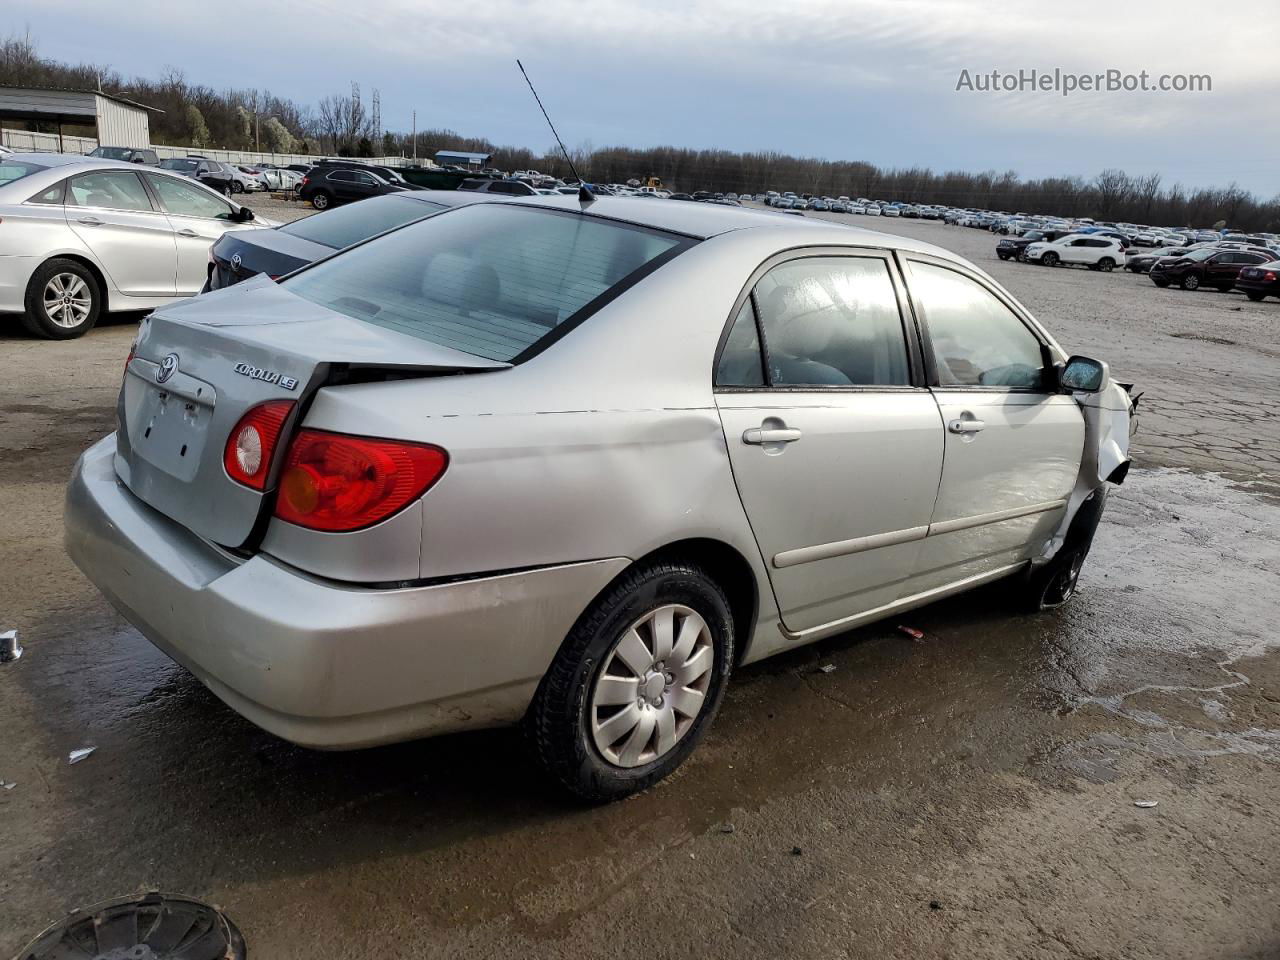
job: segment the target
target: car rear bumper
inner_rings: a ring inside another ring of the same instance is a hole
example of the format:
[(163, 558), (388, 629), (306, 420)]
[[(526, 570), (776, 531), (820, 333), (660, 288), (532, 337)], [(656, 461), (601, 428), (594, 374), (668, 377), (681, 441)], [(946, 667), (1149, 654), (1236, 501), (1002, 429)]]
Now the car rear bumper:
[(567, 632), (587, 605), (630, 562), (619, 557), (446, 583), (391, 589), (372, 589), (313, 578), (261, 554), (245, 561), (226, 554), (141, 502), (118, 481), (113, 470), (114, 434), (93, 445), (77, 462), (66, 493), (65, 545), (73, 561), (127, 619), (154, 644), (192, 672), (235, 711), (278, 736), (312, 748), (349, 749), (463, 729), (497, 726), (518, 721)]

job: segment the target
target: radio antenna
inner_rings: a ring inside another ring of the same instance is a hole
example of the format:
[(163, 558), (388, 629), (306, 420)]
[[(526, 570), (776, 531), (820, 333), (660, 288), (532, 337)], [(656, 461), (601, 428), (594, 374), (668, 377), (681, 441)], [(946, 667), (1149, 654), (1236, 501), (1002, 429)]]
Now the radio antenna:
[(517, 65), (525, 79), (559, 146), (574, 177), (578, 180), (580, 187), (577, 198), (583, 203), (591, 203), (596, 199), (577, 171), (570, 156), (552, 122), (540, 98), (532, 84), (520, 60), (516, 59)]

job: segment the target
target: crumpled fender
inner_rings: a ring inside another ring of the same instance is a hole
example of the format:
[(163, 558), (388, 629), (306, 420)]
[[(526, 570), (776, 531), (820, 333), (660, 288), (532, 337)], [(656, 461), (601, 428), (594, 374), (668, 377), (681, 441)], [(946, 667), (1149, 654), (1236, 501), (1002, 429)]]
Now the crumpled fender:
[(1112, 380), (1108, 370), (1104, 376), (1102, 389), (1094, 393), (1075, 393), (1074, 398), (1081, 408), (1085, 423), (1085, 442), (1080, 471), (1068, 500), (1068, 506), (1061, 523), (1035, 564), (1046, 562), (1060, 550), (1082, 503), (1097, 489), (1109, 480), (1120, 484), (1127, 473), (1130, 437), (1136, 429), (1136, 398), (1131, 396), (1130, 387)]

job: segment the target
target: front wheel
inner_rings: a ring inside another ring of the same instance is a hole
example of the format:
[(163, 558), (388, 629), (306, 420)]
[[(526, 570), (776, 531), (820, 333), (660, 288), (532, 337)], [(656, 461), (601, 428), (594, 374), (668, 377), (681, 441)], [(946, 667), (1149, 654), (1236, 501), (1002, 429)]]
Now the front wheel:
[(1046, 252), (1041, 259), (1042, 264), (1046, 266), (1053, 267), (1059, 264), (1060, 260), (1059, 256), (1053, 252)]
[(327, 192), (319, 191), (314, 194), (311, 198), (312, 206), (317, 210), (322, 211), (328, 209), (331, 203), (331, 198)]
[(1254, 302), (1259, 302), (1263, 300), (1266, 294), (1256, 291), (1246, 291), (1246, 295), (1248, 299)]
[(647, 788), (673, 772), (693, 750), (716, 714), (733, 665), (735, 641), (732, 615), (724, 592), (702, 568), (677, 561), (649, 564), (629, 572), (598, 598), (573, 627), (540, 685), (525, 722), (536, 757), (544, 770), (570, 792), (592, 802), (611, 801)]
[(1080, 572), (1089, 552), (1106, 503), (1108, 492), (1106, 486), (1096, 490), (1082, 503), (1060, 550), (1047, 564), (1032, 572), (1026, 582), (1023, 604), (1030, 612), (1051, 610), (1064, 605), (1076, 594)]
[(1188, 291), (1193, 291), (1199, 288), (1200, 284), (1200, 278), (1194, 274), (1188, 273), (1181, 279), (1181, 288)]
[(77, 261), (59, 258), (50, 260), (36, 269), (29, 282), (25, 297), (25, 312), (22, 318), (23, 325), (32, 333), (49, 339), (64, 340), (80, 337), (95, 325), (101, 312), (103, 296), (95, 277), (84, 265)]

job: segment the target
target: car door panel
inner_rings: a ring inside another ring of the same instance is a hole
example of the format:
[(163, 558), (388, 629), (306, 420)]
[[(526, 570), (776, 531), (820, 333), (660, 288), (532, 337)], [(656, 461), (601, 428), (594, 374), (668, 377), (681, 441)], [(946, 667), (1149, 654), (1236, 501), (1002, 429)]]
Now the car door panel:
[[(716, 396), (735, 482), (762, 555), (786, 630), (794, 636), (875, 608), (895, 599), (912, 576), (936, 497), (943, 455), (942, 423), (931, 392), (916, 380), (902, 321), (903, 304), (887, 257), (794, 255), (763, 271), (730, 329), (719, 360)], [(759, 331), (766, 345), (762, 364)]]
[(946, 431), (942, 476), (928, 534), (921, 551), (914, 587), (924, 591), (1026, 560), (1048, 538), (1064, 511), (1082, 461), (1085, 435), (1083, 415), (1071, 397), (1046, 390), (1044, 364), (1047, 347), (1006, 298), (981, 279), (951, 265), (908, 258), (908, 274), (912, 300), (920, 313), (935, 383), (933, 390)]
[(173, 296), (175, 291), (176, 246), (171, 227), (163, 213), (154, 209), (140, 179), (132, 172), (105, 170), (76, 176), (69, 179), (65, 212), (67, 225), (82, 243), (90, 250), (117, 290), (127, 296), (146, 298)]
[(165, 218), (175, 245), (175, 263), (174, 290), (178, 296), (191, 296), (199, 292), (207, 279), (210, 247), (229, 229), (243, 228), (244, 224), (229, 218), (234, 208), (232, 204), (182, 179), (156, 174), (146, 174), (147, 178), (165, 211)]

